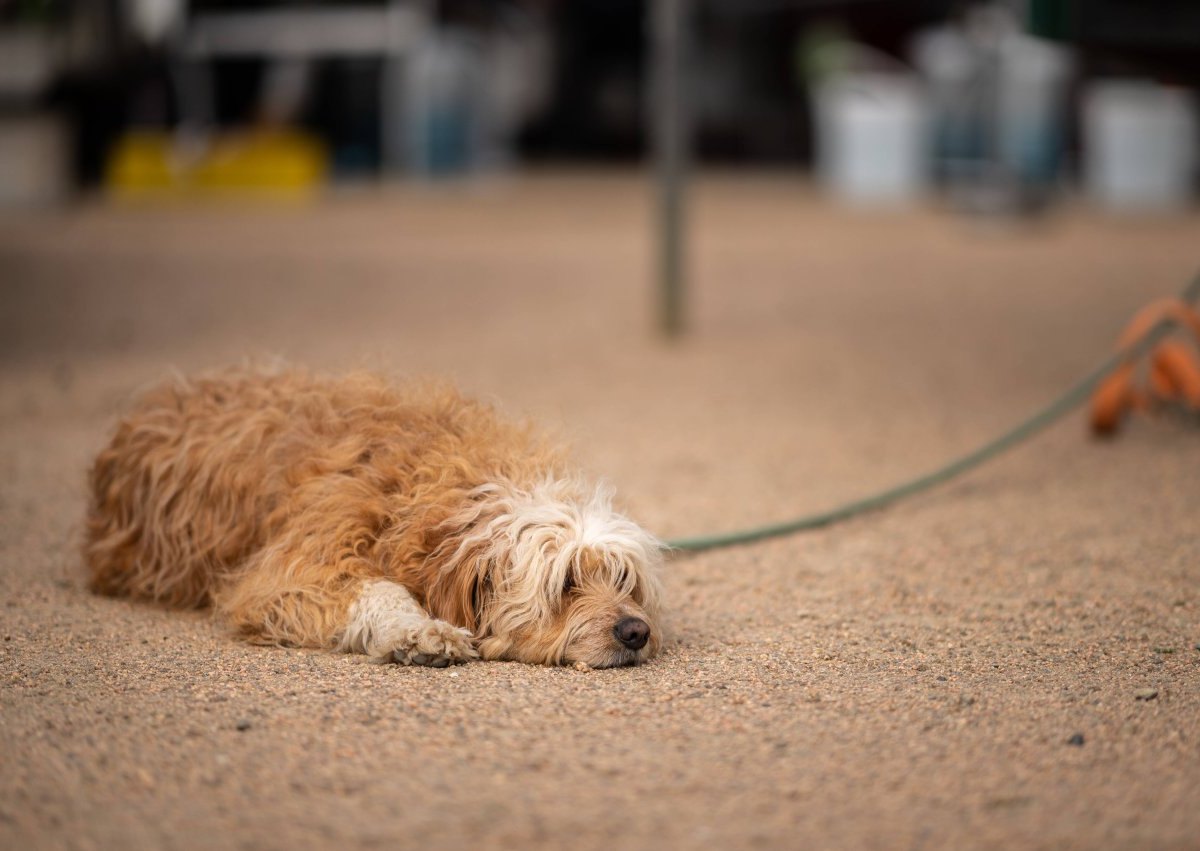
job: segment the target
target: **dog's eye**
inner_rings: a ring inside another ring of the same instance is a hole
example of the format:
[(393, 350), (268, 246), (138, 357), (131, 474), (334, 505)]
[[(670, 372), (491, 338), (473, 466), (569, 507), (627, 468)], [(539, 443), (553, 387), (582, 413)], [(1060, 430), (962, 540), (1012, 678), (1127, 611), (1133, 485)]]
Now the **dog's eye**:
[(575, 585), (574, 577), (570, 574), (568, 574), (563, 581), (562, 592), (564, 596), (569, 593), (574, 589)]

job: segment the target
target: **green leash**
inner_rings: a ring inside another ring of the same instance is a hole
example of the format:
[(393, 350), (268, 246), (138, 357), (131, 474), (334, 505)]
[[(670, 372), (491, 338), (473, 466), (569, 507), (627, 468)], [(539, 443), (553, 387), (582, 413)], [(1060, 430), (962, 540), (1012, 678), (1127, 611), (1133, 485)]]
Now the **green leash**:
[[(1109, 373), (1127, 361), (1141, 357), (1175, 325), (1171, 320), (1165, 319), (1158, 322), (1129, 347), (1109, 357), (1099, 366), (1055, 400), (1001, 436), (931, 472), (878, 493), (826, 511), (775, 524), (726, 533), (667, 540), (664, 545), (669, 550), (695, 552), (747, 543), (828, 526), (883, 507), (957, 477), (1033, 436), (1085, 402)], [(1200, 274), (1178, 296), (1185, 303), (1194, 303), (1200, 295)]]

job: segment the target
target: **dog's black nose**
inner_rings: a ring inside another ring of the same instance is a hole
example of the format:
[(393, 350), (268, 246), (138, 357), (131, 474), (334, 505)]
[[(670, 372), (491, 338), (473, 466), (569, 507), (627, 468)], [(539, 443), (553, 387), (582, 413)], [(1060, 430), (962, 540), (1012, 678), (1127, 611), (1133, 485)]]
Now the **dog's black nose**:
[(619, 620), (613, 629), (614, 636), (626, 647), (632, 650), (639, 650), (647, 643), (650, 633), (650, 627), (646, 622), (636, 617), (626, 617)]

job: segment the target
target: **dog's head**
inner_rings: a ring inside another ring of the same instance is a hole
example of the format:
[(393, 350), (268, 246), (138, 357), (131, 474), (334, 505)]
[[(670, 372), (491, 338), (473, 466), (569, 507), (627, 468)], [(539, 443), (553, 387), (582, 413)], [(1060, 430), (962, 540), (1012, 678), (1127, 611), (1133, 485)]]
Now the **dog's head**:
[(547, 664), (583, 664), (598, 668), (640, 663), (658, 653), (662, 642), (658, 569), (661, 563), (661, 544), (632, 521), (613, 511), (610, 492), (599, 488), (589, 493), (568, 480), (548, 480), (530, 489), (486, 484), (471, 493), (465, 505), (442, 525), (450, 534), (430, 556), (426, 602), (434, 613), (473, 629), (481, 657)]

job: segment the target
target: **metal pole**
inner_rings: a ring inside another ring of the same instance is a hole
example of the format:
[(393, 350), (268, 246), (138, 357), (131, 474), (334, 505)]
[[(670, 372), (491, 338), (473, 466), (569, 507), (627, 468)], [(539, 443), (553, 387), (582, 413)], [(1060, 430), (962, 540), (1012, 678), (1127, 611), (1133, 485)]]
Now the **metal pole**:
[(688, 118), (686, 106), (687, 0), (654, 0), (652, 15), (654, 142), (655, 167), (658, 195), (658, 235), (659, 319), (662, 332), (670, 338), (683, 333), (683, 314), (685, 294), (684, 195), (687, 162)]

